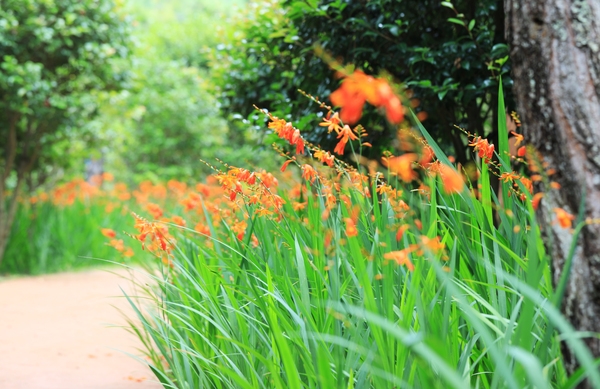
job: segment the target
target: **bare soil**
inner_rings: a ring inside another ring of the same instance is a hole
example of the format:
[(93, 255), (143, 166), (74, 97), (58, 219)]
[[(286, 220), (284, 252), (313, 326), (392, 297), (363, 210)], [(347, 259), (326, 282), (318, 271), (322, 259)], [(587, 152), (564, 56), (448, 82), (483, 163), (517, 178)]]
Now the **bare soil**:
[(119, 270), (114, 274), (106, 270), (91, 271), (0, 280), (0, 389), (162, 389), (151, 372), (141, 361), (140, 342), (122, 327), (127, 325), (123, 314), (133, 318), (134, 314), (123, 294), (120, 287), (129, 293), (134, 293), (128, 272)]

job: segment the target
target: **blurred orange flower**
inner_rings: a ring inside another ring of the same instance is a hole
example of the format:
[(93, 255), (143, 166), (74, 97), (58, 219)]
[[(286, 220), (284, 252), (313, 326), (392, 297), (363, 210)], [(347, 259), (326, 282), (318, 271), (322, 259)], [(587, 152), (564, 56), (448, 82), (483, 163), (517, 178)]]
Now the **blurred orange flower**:
[(334, 130), (337, 134), (342, 128), (340, 124), (340, 119), (337, 112), (330, 117), (329, 113), (318, 126), (328, 127), (328, 133), (330, 133)]
[(532, 205), (534, 209), (535, 210), (537, 210), (539, 208), (539, 204), (541, 200), (544, 196), (544, 193), (540, 192), (534, 195), (532, 199)]
[(481, 137), (477, 137), (468, 145), (474, 147), (474, 151), (478, 153), (479, 157), (483, 159), (486, 163), (493, 158), (494, 148), (494, 144), (490, 145), (487, 139), (482, 139)]
[(405, 265), (409, 271), (413, 271), (414, 267), (413, 263), (409, 259), (408, 255), (411, 251), (411, 249), (407, 248), (402, 250), (394, 251), (384, 254), (384, 259), (393, 260), (399, 265)]
[(303, 140), (298, 129), (295, 129), (292, 124), (276, 117), (269, 115), (271, 121), (268, 125), (268, 128), (272, 129), (279, 137), (286, 140), (291, 144), (296, 146), (296, 154), (303, 154), (305, 145)]
[(302, 171), (302, 177), (312, 183), (314, 182), (318, 175), (315, 169), (311, 166), (307, 164), (305, 164), (301, 167)]
[(399, 175), (402, 180), (406, 182), (410, 182), (417, 178), (418, 176), (412, 167), (413, 162), (418, 161), (418, 155), (415, 153), (407, 153), (400, 156), (387, 158), (382, 158), (383, 165), (387, 167), (392, 173)]
[(357, 69), (353, 74), (347, 76), (342, 82), (339, 88), (331, 94), (330, 99), (334, 105), (341, 107), (340, 117), (344, 123), (353, 124), (357, 122), (362, 115), (363, 106), (365, 102), (369, 102), (373, 106), (385, 108), (387, 117), (390, 122), (396, 124), (403, 120), (404, 114), (404, 110), (399, 98), (395, 95), (392, 88), (386, 80), (372, 77)]
[(554, 211), (557, 217), (557, 220), (559, 224), (562, 228), (571, 228), (572, 226), (572, 221), (575, 220), (575, 216), (572, 215), (561, 208), (554, 208)]
[(163, 214), (163, 212), (161, 208), (156, 204), (152, 203), (148, 203), (146, 206), (147, 211), (151, 214), (154, 219), (159, 219)]
[(439, 163), (438, 171), (443, 185), (444, 191), (448, 194), (455, 193), (461, 193), (464, 187), (464, 183), (463, 176), (453, 168), (447, 165)]
[(346, 228), (346, 236), (351, 237), (357, 236), (358, 234), (358, 230), (354, 221), (352, 218), (345, 218)]
[(195, 227), (194, 228), (195, 231), (199, 232), (199, 233), (207, 236), (211, 236), (210, 228), (202, 223), (197, 223)]
[(181, 217), (176, 215), (172, 217), (171, 220), (173, 223), (183, 227), (187, 226), (186, 225), (186, 221)]
[(114, 230), (107, 228), (102, 228), (101, 231), (102, 234), (106, 237), (111, 239), (116, 237), (116, 233)]
[(340, 155), (343, 155), (345, 146), (347, 144), (348, 140), (357, 140), (358, 138), (353, 132), (351, 128), (347, 125), (343, 125), (345, 126), (339, 131), (337, 138), (340, 139), (334, 150), (334, 153), (336, 153)]

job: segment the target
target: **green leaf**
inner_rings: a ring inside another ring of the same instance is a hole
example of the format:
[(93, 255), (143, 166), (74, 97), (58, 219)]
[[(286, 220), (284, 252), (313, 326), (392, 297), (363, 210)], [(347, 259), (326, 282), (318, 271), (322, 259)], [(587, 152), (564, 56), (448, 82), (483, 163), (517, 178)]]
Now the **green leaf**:
[(475, 19), (472, 19), (469, 24), (468, 26), (468, 30), (471, 31), (472, 31), (475, 25), (476, 21)]
[(447, 21), (453, 23), (463, 26), (465, 26), (465, 22), (462, 20), (454, 18), (448, 18)]

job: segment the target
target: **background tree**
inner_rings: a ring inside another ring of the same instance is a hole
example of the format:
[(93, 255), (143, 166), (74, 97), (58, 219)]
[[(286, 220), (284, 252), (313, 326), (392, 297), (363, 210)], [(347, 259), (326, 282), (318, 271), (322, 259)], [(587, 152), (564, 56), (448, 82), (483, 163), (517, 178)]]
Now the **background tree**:
[[(600, 94), (600, 2), (592, 0), (505, 0), (507, 18), (506, 29), (513, 65), (514, 91), (527, 138), (541, 153), (550, 166), (557, 169), (557, 174), (551, 178), (561, 184), (562, 189), (549, 191), (542, 202), (540, 217), (553, 260), (555, 284), (566, 269), (565, 264), (573, 238), (572, 232), (552, 221), (553, 208), (561, 208), (576, 215), (581, 202), (585, 201), (584, 217), (596, 219), (600, 217)], [(572, 268), (562, 309), (578, 330), (600, 332), (600, 228), (600, 224), (594, 223), (584, 228), (573, 257)], [(594, 354), (600, 357), (600, 338), (588, 337), (587, 343)], [(573, 371), (576, 362), (565, 349), (569, 368)]]
[[(351, 1), (327, 0), (271, 0), (252, 3), (225, 44), (217, 47), (214, 64), (226, 113), (253, 117), (252, 104), (268, 109), (276, 115), (294, 120), (304, 118), (297, 125), (309, 139), (326, 147), (332, 146), (324, 128), (317, 126), (319, 118), (312, 114), (315, 106), (297, 92), (298, 88), (316, 96), (327, 97), (339, 84), (327, 64), (313, 52), (314, 45), (319, 44), (330, 54), (371, 74), (384, 71), (413, 90), (421, 105), (418, 109), (429, 113), (426, 126), (442, 144), (463, 162), (467, 160), (462, 134), (453, 127), (454, 123), (482, 135), (494, 132), (493, 118), (497, 89), (496, 75), (509, 71), (509, 62), (501, 68), (493, 61), (509, 54), (503, 38), (503, 6), (499, 0), (461, 0), (450, 2), (431, 0), (406, 2), (393, 0)], [(376, 158), (396, 137), (395, 130), (371, 110), (364, 115), (362, 122), (369, 130), (369, 142), (374, 145), (371, 157)], [(504, 77), (506, 85), (511, 85), (510, 77)]]
[(99, 117), (90, 123), (103, 138), (95, 147), (106, 157), (108, 171), (115, 172), (118, 179), (128, 181), (177, 179), (184, 180), (196, 180), (210, 170), (200, 159), (213, 163), (215, 157), (231, 161), (258, 160), (251, 147), (242, 143), (246, 140), (245, 136), (230, 132), (227, 123), (221, 116), (217, 99), (210, 93), (212, 81), (207, 68), (209, 50), (217, 45), (217, 28), (220, 23), (220, 17), (236, 0), (225, 1), (217, 3), (206, 0), (156, 0), (151, 2), (140, 0), (130, 0), (127, 6), (128, 14), (135, 16), (135, 28), (131, 31), (136, 43), (127, 67), (130, 74), (127, 90), (103, 93)]
[(95, 113), (96, 105), (91, 91), (118, 87), (122, 76), (114, 72), (111, 62), (112, 57), (125, 57), (127, 53), (127, 37), (128, 23), (118, 13), (112, 0), (0, 0), (0, 125), (2, 129), (0, 139), (0, 148), (2, 155), (0, 162), (0, 262), (4, 252), (16, 211), (18, 199), (27, 181), (31, 183), (43, 181), (46, 172), (52, 166), (68, 163), (68, 146), (73, 139), (91, 139), (92, 133), (85, 133), (83, 122)]

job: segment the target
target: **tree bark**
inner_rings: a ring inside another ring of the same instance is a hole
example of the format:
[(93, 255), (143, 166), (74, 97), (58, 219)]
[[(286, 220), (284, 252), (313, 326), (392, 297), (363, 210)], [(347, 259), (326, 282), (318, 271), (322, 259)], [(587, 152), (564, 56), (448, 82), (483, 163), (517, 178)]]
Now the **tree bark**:
[[(551, 177), (563, 187), (559, 190), (549, 190), (542, 203), (538, 217), (546, 239), (546, 245), (552, 257), (554, 282), (559, 280), (572, 239), (572, 232), (555, 224), (553, 209), (559, 206), (575, 216), (585, 191), (585, 217), (600, 219), (600, 0), (505, 0), (506, 34), (511, 50), (515, 96), (526, 139), (534, 145), (557, 174)], [(573, 260), (573, 266), (562, 307), (564, 313), (578, 330), (600, 332), (600, 225), (594, 224), (585, 227), (579, 239)], [(587, 338), (586, 342), (595, 356), (600, 356), (600, 339)], [(568, 350), (564, 350), (567, 369), (572, 373), (578, 364)]]
[[(34, 119), (30, 117), (26, 118), (27, 122), (25, 137), (25, 142), (21, 141), (18, 136), (18, 132), (17, 123), (22, 116), (18, 113), (14, 112), (6, 115), (11, 118), (8, 128), (6, 142), (3, 149), (4, 153), (4, 159), (0, 161), (0, 265), (2, 264), (19, 204), (19, 198), (26, 178), (32, 170), (39, 157), (42, 146), (41, 140), (46, 127), (42, 124), (34, 124)], [(6, 183), (13, 172), (16, 178), (16, 183), (9, 196)]]

